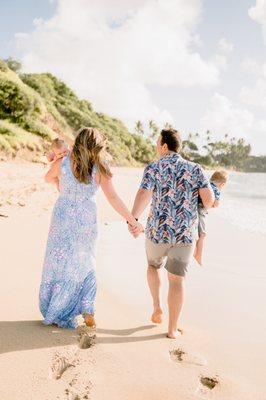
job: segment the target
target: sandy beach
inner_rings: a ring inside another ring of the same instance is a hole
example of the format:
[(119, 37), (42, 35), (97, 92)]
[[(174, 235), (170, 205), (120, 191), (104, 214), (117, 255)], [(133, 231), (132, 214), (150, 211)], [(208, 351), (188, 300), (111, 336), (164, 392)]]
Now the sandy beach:
[[(239, 229), (223, 219), (214, 210), (208, 217), (208, 239), (206, 245), (204, 268), (192, 263), (187, 280), (187, 296), (180, 326), (184, 333), (178, 340), (165, 339), (167, 317), (166, 309), (162, 326), (155, 326), (150, 322), (151, 302), (146, 282), (146, 267), (143, 236), (135, 240), (128, 234), (126, 226), (110, 207), (100, 192), (98, 200), (99, 230), (97, 265), (98, 286), (97, 307), (97, 336), (95, 345), (87, 349), (80, 349), (78, 332), (43, 326), (38, 306), (38, 292), (45, 248), (52, 208), (58, 194), (55, 189), (42, 182), (44, 170), (41, 165), (15, 161), (0, 164), (1, 189), (0, 246), (2, 276), (0, 286), (0, 400), (79, 400), (83, 399), (102, 400), (194, 400), (198, 399), (233, 400), (266, 400), (265, 365), (266, 343), (265, 339), (266, 319), (265, 307), (266, 301), (265, 247), (266, 241), (264, 236)], [(141, 169), (114, 168), (115, 185), (123, 199), (131, 206), (141, 175)], [(68, 365), (60, 379), (54, 379), (49, 371), (54, 359), (59, 356), (64, 357)], [(165, 301), (167, 285), (165, 278), (163, 288)]]

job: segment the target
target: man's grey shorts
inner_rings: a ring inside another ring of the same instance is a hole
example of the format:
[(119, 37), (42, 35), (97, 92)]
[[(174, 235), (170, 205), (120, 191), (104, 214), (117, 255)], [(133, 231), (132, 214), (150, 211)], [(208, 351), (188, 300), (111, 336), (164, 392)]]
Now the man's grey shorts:
[(164, 244), (166, 243), (159, 244), (153, 243), (150, 239), (146, 238), (145, 246), (148, 264), (150, 266), (157, 268), (165, 267), (167, 271), (175, 275), (181, 276), (185, 276), (190, 262), (194, 254), (195, 244)]

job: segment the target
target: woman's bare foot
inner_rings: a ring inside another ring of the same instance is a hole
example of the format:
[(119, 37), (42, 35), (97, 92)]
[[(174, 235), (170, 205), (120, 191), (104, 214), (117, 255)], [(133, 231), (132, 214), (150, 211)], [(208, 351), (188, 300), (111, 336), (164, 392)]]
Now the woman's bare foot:
[(159, 309), (155, 309), (151, 317), (151, 320), (153, 323), (160, 324), (162, 323), (162, 316), (163, 312), (162, 312), (161, 308), (157, 308)]
[(169, 331), (166, 336), (167, 338), (172, 339), (176, 339), (182, 335), (182, 330), (178, 329), (174, 331)]
[(85, 314), (83, 315), (84, 321), (87, 327), (94, 328), (96, 325), (95, 321), (94, 316), (93, 314)]

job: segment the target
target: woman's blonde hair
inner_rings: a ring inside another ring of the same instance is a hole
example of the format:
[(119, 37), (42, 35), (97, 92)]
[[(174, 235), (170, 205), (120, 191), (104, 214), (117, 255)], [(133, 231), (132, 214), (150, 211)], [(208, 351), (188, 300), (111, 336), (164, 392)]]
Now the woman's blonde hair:
[(110, 177), (112, 176), (111, 172), (108, 166), (104, 161), (104, 157), (105, 145), (106, 141), (104, 135), (94, 128), (87, 127), (81, 129), (76, 137), (71, 156), (73, 173), (77, 180), (82, 183), (88, 184), (91, 179), (93, 167), (96, 166), (100, 174)]

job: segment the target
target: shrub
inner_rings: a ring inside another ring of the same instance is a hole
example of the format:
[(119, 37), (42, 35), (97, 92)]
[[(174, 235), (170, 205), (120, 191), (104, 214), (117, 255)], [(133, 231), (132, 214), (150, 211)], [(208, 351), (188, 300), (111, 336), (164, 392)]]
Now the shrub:
[(40, 112), (40, 108), (38, 103), (36, 99), (28, 93), (21, 88), (18, 84), (12, 81), (0, 78), (0, 118), (8, 118), (14, 121), (21, 119), (23, 116), (31, 114)]
[(9, 71), (8, 70), (8, 68), (5, 62), (4, 61), (0, 59), (0, 71), (5, 72)]
[(8, 59), (4, 60), (8, 68), (15, 72), (16, 73), (18, 73), (20, 70), (22, 66), (20, 61), (13, 59), (10, 57)]

